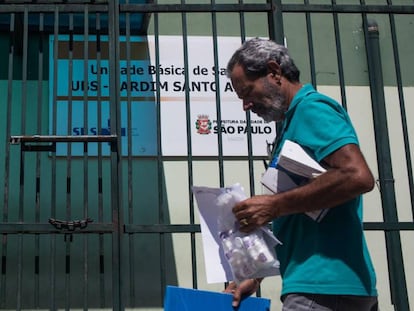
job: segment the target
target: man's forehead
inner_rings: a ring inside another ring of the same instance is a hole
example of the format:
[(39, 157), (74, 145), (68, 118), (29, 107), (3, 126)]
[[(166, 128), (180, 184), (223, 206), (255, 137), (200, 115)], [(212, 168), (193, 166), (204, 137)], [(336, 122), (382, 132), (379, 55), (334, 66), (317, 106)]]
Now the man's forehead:
[(233, 86), (235, 89), (237, 93), (242, 93), (243, 89), (247, 88), (246, 81), (247, 83), (247, 78), (244, 72), (244, 70), (242, 66), (240, 65), (235, 65), (235, 66), (232, 71), (231, 75), (231, 79)]
[(233, 78), (233, 76), (236, 77), (245, 77), (245, 74), (243, 66), (239, 64), (236, 64), (233, 68), (231, 75)]

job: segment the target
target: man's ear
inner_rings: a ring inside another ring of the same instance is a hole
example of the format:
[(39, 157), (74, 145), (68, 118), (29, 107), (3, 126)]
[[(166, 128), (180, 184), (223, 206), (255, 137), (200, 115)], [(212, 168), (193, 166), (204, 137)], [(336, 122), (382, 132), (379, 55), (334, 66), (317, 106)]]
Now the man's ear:
[(268, 70), (269, 74), (270, 72), (273, 78), (274, 77), (280, 80), (281, 76), (281, 70), (280, 65), (276, 62), (272, 60), (267, 63)]
[(268, 72), (270, 73), (270, 77), (272, 81), (274, 81), (279, 87), (281, 84), (281, 82), (282, 78), (280, 65), (277, 62), (273, 61), (269, 61), (267, 65), (268, 67)]

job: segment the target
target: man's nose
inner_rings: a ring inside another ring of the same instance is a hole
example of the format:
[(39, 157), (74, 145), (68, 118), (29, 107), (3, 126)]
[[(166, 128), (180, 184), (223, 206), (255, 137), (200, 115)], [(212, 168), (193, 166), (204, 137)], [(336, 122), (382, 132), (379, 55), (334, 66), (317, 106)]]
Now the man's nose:
[(253, 103), (251, 101), (243, 100), (243, 110), (245, 111), (249, 110), (253, 107)]

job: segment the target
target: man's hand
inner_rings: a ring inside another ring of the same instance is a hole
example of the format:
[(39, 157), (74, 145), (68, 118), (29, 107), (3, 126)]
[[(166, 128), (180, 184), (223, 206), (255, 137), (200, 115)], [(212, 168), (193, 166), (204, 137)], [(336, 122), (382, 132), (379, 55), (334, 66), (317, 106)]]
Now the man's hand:
[(243, 281), (237, 286), (236, 282), (232, 282), (225, 288), (224, 292), (233, 294), (233, 299), (232, 306), (236, 308), (238, 307), (242, 298), (253, 294), (259, 289), (260, 283), (262, 279), (248, 279)]
[(232, 210), (235, 216), (240, 224), (240, 231), (245, 232), (250, 232), (257, 228), (267, 224), (275, 218), (274, 214), (275, 212), (275, 195), (257, 195), (240, 202), (234, 206)]

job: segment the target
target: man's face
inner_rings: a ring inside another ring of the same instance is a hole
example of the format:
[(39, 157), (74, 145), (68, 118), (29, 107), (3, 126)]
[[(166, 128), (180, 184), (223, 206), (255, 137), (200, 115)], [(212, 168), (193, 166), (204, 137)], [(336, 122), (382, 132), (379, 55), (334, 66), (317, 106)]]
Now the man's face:
[(254, 80), (249, 80), (245, 74), (242, 66), (236, 65), (233, 70), (231, 76), (231, 80), (234, 88), (238, 96), (243, 102), (243, 108), (245, 111), (250, 110), (262, 118), (267, 122), (282, 120), (287, 109), (287, 106), (285, 97), (280, 86), (271, 79), (271, 73), (265, 76)]

